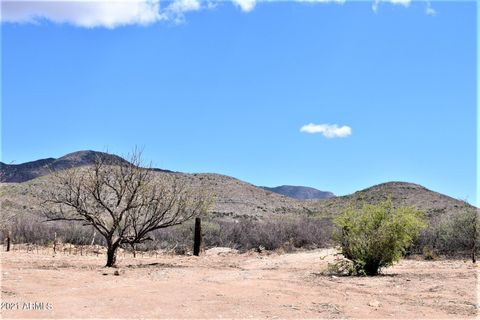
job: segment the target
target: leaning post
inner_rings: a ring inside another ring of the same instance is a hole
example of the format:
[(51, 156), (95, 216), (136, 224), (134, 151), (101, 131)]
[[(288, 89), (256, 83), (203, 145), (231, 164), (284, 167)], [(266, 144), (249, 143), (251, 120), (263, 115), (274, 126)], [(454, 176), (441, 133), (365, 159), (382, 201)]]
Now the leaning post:
[(196, 256), (199, 256), (202, 239), (201, 234), (201, 219), (197, 217), (195, 220), (194, 240), (194, 250), (193, 254)]
[(10, 237), (10, 235), (8, 235), (6, 239), (6, 251), (9, 252), (10, 250), (10, 240), (11, 242)]

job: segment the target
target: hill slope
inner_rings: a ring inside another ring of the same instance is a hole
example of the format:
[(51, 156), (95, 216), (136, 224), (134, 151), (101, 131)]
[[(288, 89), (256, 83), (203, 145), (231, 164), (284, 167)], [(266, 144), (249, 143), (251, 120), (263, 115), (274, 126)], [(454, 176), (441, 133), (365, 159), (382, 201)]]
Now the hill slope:
[(331, 192), (320, 191), (320, 190), (314, 188), (301, 186), (295, 186), (285, 185), (271, 188), (269, 187), (260, 187), (269, 191), (287, 196), (288, 197), (301, 200), (322, 199), (326, 199), (335, 197), (335, 195)]
[(464, 202), (430, 190), (420, 185), (411, 183), (394, 181), (380, 184), (361, 190), (349, 195), (318, 201), (312, 203), (312, 210), (321, 213), (331, 215), (339, 214), (348, 207), (352, 205), (357, 207), (364, 203), (377, 203), (390, 197), (396, 206), (413, 206), (426, 212), (429, 217), (439, 216), (447, 214), (455, 214), (461, 212), (465, 206)]
[[(235, 218), (246, 216), (263, 219), (275, 214), (285, 214), (289, 213), (298, 214), (304, 213), (325, 216), (335, 216), (351, 205), (358, 206), (365, 202), (370, 203), (375, 203), (385, 199), (390, 196), (396, 205), (410, 205), (426, 211), (431, 216), (435, 216), (447, 214), (455, 214), (463, 210), (463, 202), (427, 189), (419, 185), (403, 182), (390, 182), (374, 186), (349, 195), (314, 201), (310, 200), (299, 200), (266, 190), (235, 178), (218, 174), (196, 174), (174, 173), (154, 168), (154, 174), (158, 176), (173, 174), (186, 182), (186, 184), (194, 188), (201, 188), (213, 195), (214, 204), (210, 211), (216, 216)], [(58, 159), (49, 158), (18, 165), (1, 165), (1, 172), (6, 182), (26, 182), (1, 184), (0, 195), (2, 213), (19, 213), (27, 211), (32, 212), (38, 211), (39, 200), (35, 196), (50, 187), (49, 178), (50, 167), (56, 170), (79, 166), (87, 166), (93, 163), (98, 156), (105, 157), (112, 157), (119, 161), (126, 161), (116, 156), (92, 151), (81, 151), (66, 155)]]
[(6, 164), (0, 161), (0, 182), (15, 182), (19, 183), (31, 180), (49, 174), (51, 170), (61, 170), (81, 166), (92, 165), (98, 157), (106, 159), (124, 162), (125, 160), (118, 156), (106, 153), (88, 150), (70, 153), (57, 159), (53, 158), (48, 158), (20, 164)]
[[(211, 214), (216, 216), (236, 218), (241, 216), (260, 217), (268, 216), (270, 214), (303, 213), (310, 212), (307, 203), (264, 190), (253, 185), (228, 176), (216, 174), (198, 174), (170, 173), (154, 171), (153, 174), (160, 179), (162, 175), (174, 175), (184, 181), (186, 185), (192, 188), (200, 188), (213, 196), (213, 205), (210, 210)], [(0, 184), (0, 199), (2, 203), (2, 210), (18, 213), (25, 211), (38, 211), (39, 200), (36, 196), (49, 188), (52, 184), (49, 182), (51, 178), (49, 174), (36, 179), (21, 183), (4, 183)]]

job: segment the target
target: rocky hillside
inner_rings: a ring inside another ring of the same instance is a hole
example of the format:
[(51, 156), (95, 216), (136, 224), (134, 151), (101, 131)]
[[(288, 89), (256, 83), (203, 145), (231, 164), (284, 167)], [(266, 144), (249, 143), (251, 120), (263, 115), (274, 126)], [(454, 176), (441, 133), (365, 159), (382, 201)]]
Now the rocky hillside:
[(310, 200), (315, 199), (319, 200), (332, 198), (336, 196), (331, 192), (321, 191), (315, 188), (300, 186), (295, 186), (285, 185), (271, 188), (269, 187), (260, 187), (268, 191), (284, 195), (291, 198), (302, 200)]
[(358, 206), (364, 203), (377, 203), (390, 197), (396, 206), (413, 206), (426, 212), (429, 217), (440, 216), (446, 214), (455, 214), (461, 212), (465, 206), (464, 202), (430, 190), (420, 185), (406, 182), (386, 182), (348, 195), (320, 201), (316, 201), (312, 203), (312, 210), (318, 213), (328, 215), (337, 215), (350, 206)]
[[(267, 218), (271, 215), (292, 213), (297, 214), (303, 213), (324, 216), (334, 216), (340, 213), (349, 206), (358, 206), (365, 202), (370, 203), (375, 203), (390, 197), (396, 205), (410, 205), (426, 211), (431, 216), (457, 213), (462, 211), (464, 206), (463, 202), (425, 188), (416, 184), (401, 182), (391, 182), (378, 185), (356, 192), (350, 195), (330, 198), (321, 200), (300, 200), (292, 198), (292, 192), (289, 197), (258, 187), (246, 182), (228, 176), (216, 174), (190, 174), (166, 172), (165, 170), (155, 169), (154, 175), (174, 175), (185, 181), (187, 185), (208, 191), (213, 197), (213, 205), (210, 211), (215, 216), (236, 218), (247, 216), (258, 219)], [(74, 152), (58, 159), (50, 159), (40, 160), (19, 165), (2, 165), (3, 180), (9, 182), (23, 182), (21, 183), (4, 183), (0, 185), (0, 197), (2, 214), (7, 213), (34, 212), (38, 210), (39, 199), (34, 196), (50, 187), (49, 178), (50, 167), (56, 170), (77, 166), (88, 166), (99, 156), (105, 157), (109, 156), (121, 161), (126, 161), (113, 155), (88, 151)], [(302, 197), (309, 198), (304, 193)]]
[(31, 180), (43, 176), (47, 175), (52, 171), (94, 164), (95, 160), (99, 157), (103, 159), (107, 159), (113, 161), (125, 162), (125, 160), (118, 156), (106, 153), (93, 151), (80, 151), (68, 154), (58, 159), (52, 158), (43, 159), (20, 164), (6, 164), (0, 161), (0, 182), (15, 182), (19, 183)]
[[(271, 214), (300, 213), (311, 212), (307, 203), (264, 190), (253, 185), (228, 176), (216, 174), (198, 174), (168, 173), (153, 171), (160, 179), (162, 175), (174, 175), (184, 181), (190, 188), (201, 188), (211, 194), (213, 205), (210, 211), (214, 216), (229, 217), (235, 218), (240, 216), (261, 217)], [(0, 184), (0, 198), (3, 210), (15, 212), (28, 211), (38, 211), (39, 200), (36, 196), (46, 189), (50, 187), (51, 176), (48, 175), (22, 183), (6, 183)]]

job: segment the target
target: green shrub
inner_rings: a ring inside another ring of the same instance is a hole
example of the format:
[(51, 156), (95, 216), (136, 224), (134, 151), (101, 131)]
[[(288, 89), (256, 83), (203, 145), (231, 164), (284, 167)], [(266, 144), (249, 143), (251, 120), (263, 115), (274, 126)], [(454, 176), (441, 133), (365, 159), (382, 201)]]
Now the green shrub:
[(404, 207), (394, 208), (392, 201), (389, 199), (376, 205), (364, 204), (362, 208), (358, 209), (350, 208), (335, 219), (335, 223), (338, 229), (335, 235), (335, 240), (341, 245), (341, 252), (345, 257), (353, 262), (354, 268), (353, 274), (360, 275), (377, 275), (381, 268), (390, 266), (397, 261), (403, 256), (415, 237), (426, 227), (425, 216), (423, 212), (411, 207)]
[(424, 246), (422, 250), (422, 255), (425, 260), (437, 260), (437, 256), (430, 247), (426, 246)]
[(356, 271), (353, 262), (349, 260), (338, 258), (333, 261), (335, 262), (328, 263), (327, 268), (321, 273), (324, 275), (331, 276), (329, 275), (340, 276), (344, 276), (356, 274)]

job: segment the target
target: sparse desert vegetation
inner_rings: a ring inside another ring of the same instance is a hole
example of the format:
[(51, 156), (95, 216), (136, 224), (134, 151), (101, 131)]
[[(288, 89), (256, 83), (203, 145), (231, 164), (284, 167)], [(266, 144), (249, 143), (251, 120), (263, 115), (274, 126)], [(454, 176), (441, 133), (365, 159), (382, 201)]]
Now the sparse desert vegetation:
[(139, 255), (134, 259), (131, 254), (120, 253), (118, 259), (118, 269), (103, 268), (104, 256), (92, 254), (86, 255), (59, 253), (54, 257), (49, 247), (43, 251), (24, 251), (2, 252), (2, 301), (11, 303), (20, 302), (35, 302), (53, 305), (51, 310), (21, 310), (2, 310), (3, 318), (248, 318), (271, 318), (390, 319), (471, 319), (476, 318), (478, 310), (476, 297), (478, 267), (467, 261), (455, 260), (426, 261), (422, 259), (407, 259), (384, 271), (383, 275), (375, 277), (341, 277), (323, 274), (329, 263), (336, 261), (335, 250), (325, 249), (292, 253), (249, 251), (241, 254), (226, 248), (209, 249), (199, 257), (164, 253)]
[[(18, 184), (3, 184), (0, 189), (2, 212), (1, 236), (11, 239), (11, 252), (2, 252), (2, 300), (15, 310), (1, 310), (7, 318), (123, 317), (146, 317), (185, 318), (253, 317), (308, 318), (473, 318), (477, 316), (477, 265), (472, 263), (479, 248), (477, 209), (463, 202), (437, 194), (416, 185), (394, 183), (376, 186), (349, 196), (315, 201), (290, 199), (227, 177), (216, 177), (156, 171), (114, 159), (116, 163), (104, 162), (106, 158), (98, 158), (93, 166), (79, 166)], [(199, 258), (192, 255), (194, 228), (193, 216), (202, 218), (202, 252)], [(35, 310), (14, 305), (26, 301), (33, 302)], [(98, 291), (106, 293), (98, 299), (90, 298)], [(212, 194), (214, 199), (210, 202), (200, 194)], [(257, 204), (265, 197), (269, 198), (262, 207)], [(103, 268), (105, 255), (110, 268)]]
[(389, 267), (402, 258), (405, 254), (407, 249), (411, 247), (413, 241), (426, 226), (425, 213), (411, 207), (403, 207), (395, 208), (390, 199), (378, 204), (364, 204), (362, 208), (358, 210), (351, 208), (346, 211), (335, 219), (337, 228), (335, 236), (341, 248), (341, 253), (352, 265), (349, 274), (374, 276), (378, 274), (381, 268)]
[(1, 47), (0, 230), (0, 319), (479, 319), (480, 200), (478, 190), (478, 49), (478, 1), (383, 0), (0, 0)]

